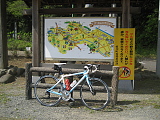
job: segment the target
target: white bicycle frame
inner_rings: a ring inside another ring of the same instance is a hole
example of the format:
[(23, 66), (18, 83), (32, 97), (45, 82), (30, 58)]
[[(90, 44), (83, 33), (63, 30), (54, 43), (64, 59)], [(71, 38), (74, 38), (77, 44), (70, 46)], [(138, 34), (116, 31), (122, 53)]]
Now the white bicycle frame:
[(63, 88), (65, 88), (64, 79), (66, 77), (74, 76), (78, 75), (82, 75), (83, 73), (83, 76), (81, 78), (76, 84), (69, 92), (68, 90), (68, 94), (69, 94), (84, 80), (85, 78), (90, 88), (89, 74), (88, 76), (88, 74), (89, 70), (84, 70), (84, 72), (75, 73), (71, 74), (62, 74), (60, 78), (56, 84), (47, 90), (47, 92), (54, 93), (52, 94), (62, 95), (62, 93), (56, 92), (51, 89), (54, 89), (58, 84), (62, 84), (59, 82), (63, 81)]
[(80, 80), (76, 83), (77, 84), (73, 86), (73, 87), (69, 92), (69, 94), (81, 83), (85, 78), (88, 84), (90, 83), (89, 80), (89, 76), (87, 72), (88, 71), (84, 71), (84, 72), (69, 74), (62, 74), (61, 77), (56, 84), (47, 90), (47, 92), (54, 93), (52, 94), (62, 95), (62, 93), (59, 93), (52, 90), (53, 89), (59, 84), (62, 84), (59, 82), (63, 81), (63, 88), (65, 88), (64, 79), (66, 77), (74, 76), (78, 75), (82, 75), (83, 73), (83, 75)]

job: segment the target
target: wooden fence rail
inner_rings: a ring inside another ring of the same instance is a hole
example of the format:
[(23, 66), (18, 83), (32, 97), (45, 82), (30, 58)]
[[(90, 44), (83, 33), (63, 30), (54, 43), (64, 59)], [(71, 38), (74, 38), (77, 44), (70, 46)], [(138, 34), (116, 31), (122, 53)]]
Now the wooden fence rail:
[[(119, 72), (119, 67), (117, 66), (113, 66), (112, 69), (112, 71), (101, 70), (96, 72), (96, 77), (98, 77), (110, 75), (112, 76), (111, 85), (112, 86), (108, 88), (111, 90), (111, 106), (114, 107), (117, 101), (118, 89), (118, 84), (119, 76), (118, 78)], [(52, 73), (56, 73), (58, 72), (50, 67), (32, 67), (32, 64), (30, 63), (26, 63), (25, 78), (26, 76), (26, 90), (25, 95), (26, 93), (26, 99), (28, 100), (32, 98), (32, 89), (34, 86), (32, 83), (32, 72), (43, 72)], [(63, 68), (63, 73), (72, 73), (81, 72), (84, 70), (82, 69), (77, 69)], [(99, 90), (101, 90), (101, 88), (96, 88)], [(42, 87), (45, 87), (43, 84)], [(80, 89), (78, 86), (77, 89)], [(50, 86), (52, 85), (47, 85)]]

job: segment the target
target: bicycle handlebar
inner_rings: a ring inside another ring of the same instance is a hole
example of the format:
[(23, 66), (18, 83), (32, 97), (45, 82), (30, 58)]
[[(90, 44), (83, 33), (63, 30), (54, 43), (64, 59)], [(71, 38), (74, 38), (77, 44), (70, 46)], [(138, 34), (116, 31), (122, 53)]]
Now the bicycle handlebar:
[(95, 73), (100, 66), (100, 64), (96, 65), (88, 64), (84, 66), (84, 69), (87, 70), (86, 74), (88, 74), (91, 70), (91, 73)]

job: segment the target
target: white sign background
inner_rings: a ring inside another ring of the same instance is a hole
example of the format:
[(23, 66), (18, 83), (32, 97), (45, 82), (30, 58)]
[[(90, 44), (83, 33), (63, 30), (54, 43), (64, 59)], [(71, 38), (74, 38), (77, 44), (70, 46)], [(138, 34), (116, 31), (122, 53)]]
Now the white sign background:
[[(109, 57), (105, 57), (103, 56), (99, 53), (94, 53), (90, 54), (90, 48), (83, 44), (81, 44), (77, 45), (83, 49), (81, 51), (76, 47), (73, 49), (69, 51), (65, 54), (60, 53), (58, 49), (59, 48), (54, 47), (48, 40), (48, 35), (47, 31), (51, 29), (49, 28), (56, 28), (56, 22), (58, 26), (65, 29), (65, 27), (66, 29), (68, 24), (64, 24), (64, 22), (70, 21), (74, 21), (79, 22), (83, 25), (81, 26), (86, 26), (90, 28), (92, 30), (96, 30), (94, 29), (99, 28), (104, 31), (108, 33), (113, 36), (114, 36), (114, 29), (115, 27), (116, 29), (116, 18), (100, 17), (101, 18), (89, 17), (90, 18), (85, 17), (84, 19), (84, 17), (78, 18), (80, 17), (75, 18), (77, 17), (68, 18), (62, 17), (64, 18), (45, 18), (45, 53), (45, 59), (56, 59), (54, 58), (61, 60), (61, 59), (65, 59), (73, 61), (73, 59), (77, 59), (86, 60), (90, 59), (91, 60), (106, 60), (104, 59), (113, 60), (114, 58), (114, 51), (112, 46), (111, 56)], [(89, 24), (92, 24), (90, 23), (95, 21), (105, 21), (113, 23), (114, 26), (114, 28), (112, 28), (110, 26), (106, 25), (94, 25), (93, 27), (89, 27)]]

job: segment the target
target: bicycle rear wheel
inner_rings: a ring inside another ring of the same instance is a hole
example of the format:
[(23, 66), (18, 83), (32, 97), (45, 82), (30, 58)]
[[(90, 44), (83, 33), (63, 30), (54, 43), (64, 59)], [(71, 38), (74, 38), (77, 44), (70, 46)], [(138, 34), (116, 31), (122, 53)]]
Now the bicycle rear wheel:
[[(57, 84), (57, 80), (59, 79), (57, 79), (53, 76), (44, 76), (40, 78), (36, 83), (34, 89), (35, 96), (39, 103), (40, 102), (42, 105), (47, 106), (54, 106), (58, 104), (62, 98), (60, 95), (58, 95), (48, 92), (47, 90), (52, 87), (56, 82)], [(62, 90), (62, 86), (60, 82), (54, 89), (51, 89), (56, 92), (60, 92)]]
[(98, 78), (90, 78), (90, 80), (89, 80), (92, 87), (92, 91), (93, 91), (92, 93), (88, 85), (87, 81), (84, 82), (81, 87), (80, 92), (80, 96), (82, 101), (85, 106), (91, 109), (95, 110), (99, 110), (105, 108), (109, 102), (110, 98), (110, 93), (106, 83), (100, 79)]

